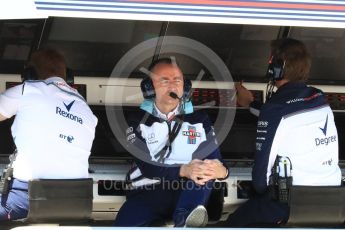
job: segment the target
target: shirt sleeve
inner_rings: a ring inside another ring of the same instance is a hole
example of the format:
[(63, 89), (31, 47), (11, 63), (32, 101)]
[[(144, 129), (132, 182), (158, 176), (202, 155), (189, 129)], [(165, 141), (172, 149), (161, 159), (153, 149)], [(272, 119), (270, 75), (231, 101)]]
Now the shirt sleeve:
[(258, 121), (257, 127), (256, 148), (253, 171), (252, 172), (252, 179), (253, 185), (255, 189), (258, 193), (263, 193), (266, 191), (268, 178), (267, 177), (269, 168), (268, 167), (271, 150), (275, 135), (280, 122), (281, 118), (280, 114), (276, 112), (274, 105), (270, 105), (266, 104), (261, 111)]
[(24, 84), (22, 84), (11, 88), (0, 94), (0, 114), (7, 118), (14, 116), (17, 112), (20, 106), (20, 101), (24, 87)]

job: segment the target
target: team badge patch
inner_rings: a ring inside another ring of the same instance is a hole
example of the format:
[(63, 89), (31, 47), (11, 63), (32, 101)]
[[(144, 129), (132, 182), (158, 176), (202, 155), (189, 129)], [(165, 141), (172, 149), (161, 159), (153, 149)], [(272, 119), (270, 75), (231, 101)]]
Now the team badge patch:
[(182, 135), (188, 137), (187, 142), (187, 144), (196, 144), (196, 138), (201, 136), (200, 132), (196, 132), (196, 127), (194, 126), (188, 126), (188, 131), (182, 131)]
[(127, 139), (128, 142), (134, 143), (136, 139), (136, 136), (134, 132), (133, 131), (133, 127), (129, 127), (126, 131)]

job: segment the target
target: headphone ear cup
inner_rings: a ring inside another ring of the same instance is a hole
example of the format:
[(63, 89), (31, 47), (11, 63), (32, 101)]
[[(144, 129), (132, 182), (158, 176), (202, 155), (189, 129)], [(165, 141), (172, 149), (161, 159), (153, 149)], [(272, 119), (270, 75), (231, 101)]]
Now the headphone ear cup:
[(66, 68), (66, 83), (70, 85), (73, 85), (74, 83), (74, 73), (72, 69), (68, 68)]
[(36, 71), (34, 68), (35, 67), (25, 67), (21, 75), (22, 82), (26, 81), (27, 80), (37, 80), (38, 78)]
[(156, 96), (154, 88), (152, 81), (150, 77), (148, 77), (144, 78), (141, 82), (141, 90), (143, 94), (143, 97), (146, 99), (152, 99)]
[(190, 101), (191, 97), (192, 89), (192, 82), (188, 79), (184, 79), (184, 88), (183, 97), (185, 100)]
[(276, 81), (281, 80), (283, 79), (283, 75), (285, 63), (285, 61), (281, 59), (277, 59), (273, 56), (270, 60), (269, 65), (267, 70), (267, 74), (266, 74), (268, 79), (271, 80)]

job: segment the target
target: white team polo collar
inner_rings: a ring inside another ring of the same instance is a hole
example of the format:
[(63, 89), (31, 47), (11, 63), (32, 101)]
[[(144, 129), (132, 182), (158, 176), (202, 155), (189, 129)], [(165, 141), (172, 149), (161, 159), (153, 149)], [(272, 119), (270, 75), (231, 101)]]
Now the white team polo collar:
[(61, 77), (53, 76), (51, 77), (50, 77), (44, 80), (47, 84), (55, 82), (62, 82), (67, 84)]
[(154, 114), (155, 116), (164, 120), (169, 120), (174, 117), (174, 116), (179, 114), (179, 107), (180, 109), (179, 103), (174, 110), (170, 112), (166, 115), (160, 111), (156, 105), (156, 103), (154, 103), (154, 109), (156, 113)]
[(47, 84), (53, 84), (57, 87), (63, 90), (72, 91), (74, 93), (78, 94), (78, 91), (67, 84), (64, 79), (60, 78), (62, 77), (52, 76), (54, 77), (50, 77), (43, 81)]

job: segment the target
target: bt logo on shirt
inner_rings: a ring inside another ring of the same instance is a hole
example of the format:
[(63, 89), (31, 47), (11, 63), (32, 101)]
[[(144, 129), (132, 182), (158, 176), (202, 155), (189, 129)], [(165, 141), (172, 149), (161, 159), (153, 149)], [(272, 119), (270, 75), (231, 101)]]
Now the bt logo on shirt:
[(60, 138), (65, 140), (70, 143), (72, 143), (74, 139), (74, 137), (70, 135), (66, 136), (68, 135), (60, 134), (59, 136)]

